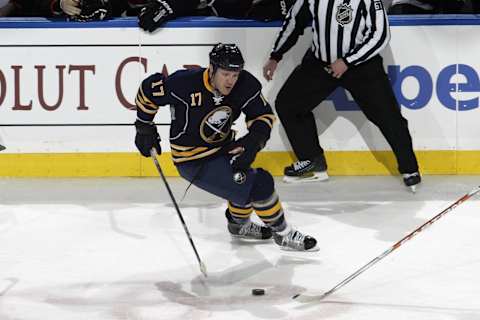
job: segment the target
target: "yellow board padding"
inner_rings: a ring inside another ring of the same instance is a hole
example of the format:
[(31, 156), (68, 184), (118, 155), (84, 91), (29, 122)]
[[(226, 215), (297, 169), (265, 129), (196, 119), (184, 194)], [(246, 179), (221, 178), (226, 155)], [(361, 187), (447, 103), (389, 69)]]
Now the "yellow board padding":
[[(350, 175), (398, 175), (397, 164), (394, 156), (391, 151), (328, 151), (325, 153), (328, 166), (328, 173), (333, 176)], [(480, 165), (475, 168), (470, 163), (480, 162), (480, 151), (464, 151), (460, 152), (465, 158), (462, 164), (469, 164), (468, 170), (464, 171), (466, 168), (458, 171), (457, 164), (458, 152), (452, 151), (416, 151), (418, 161), (423, 174), (435, 174), (439, 175), (458, 174), (480, 174)], [(264, 168), (268, 168), (273, 175), (278, 176), (283, 175), (283, 168), (289, 165), (296, 160), (291, 152), (263, 152), (258, 155), (254, 164)]]
[(134, 153), (35, 153), (33, 154), (0, 154), (0, 176), (15, 177), (88, 177), (103, 176), (107, 177), (122, 176), (137, 176), (140, 171), (140, 164), (139, 157)]
[[(0, 176), (5, 177), (117, 177), (128, 176), (132, 177), (147, 176), (159, 176), (151, 159), (142, 157), (137, 153), (33, 153), (11, 154), (1, 152), (0, 157)], [(326, 156), (328, 164), (329, 175), (397, 175), (397, 165), (392, 151), (327, 151)], [(452, 174), (471, 175), (480, 174), (480, 151), (455, 151), (416, 151), (422, 174), (430, 174), (447, 175)], [(291, 152), (260, 152), (253, 166), (262, 167), (270, 171), (275, 176), (283, 176), (283, 168), (295, 160)], [(178, 172), (172, 162), (170, 153), (163, 153), (159, 159), (165, 175), (170, 176), (178, 176)]]
[(457, 159), (458, 167), (457, 174), (462, 175), (474, 175), (480, 173), (480, 151), (462, 151), (457, 154)]

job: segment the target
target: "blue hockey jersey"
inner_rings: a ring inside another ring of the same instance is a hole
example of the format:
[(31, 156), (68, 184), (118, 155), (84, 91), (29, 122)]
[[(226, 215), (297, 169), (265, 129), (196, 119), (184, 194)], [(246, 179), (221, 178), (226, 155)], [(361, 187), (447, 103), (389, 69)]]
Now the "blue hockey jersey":
[(160, 73), (156, 73), (143, 80), (136, 97), (137, 117), (145, 121), (153, 121), (159, 107), (169, 105), (171, 111), (170, 144), (174, 163), (203, 159), (220, 153), (224, 147), (235, 139), (235, 135), (231, 127), (237, 118), (244, 112), (248, 130), (259, 134), (268, 139), (275, 119), (272, 109), (261, 93), (261, 84), (249, 71), (242, 70), (236, 83), (229, 95), (223, 96), (212, 87), (209, 81), (208, 69), (204, 68), (178, 70), (167, 77)]

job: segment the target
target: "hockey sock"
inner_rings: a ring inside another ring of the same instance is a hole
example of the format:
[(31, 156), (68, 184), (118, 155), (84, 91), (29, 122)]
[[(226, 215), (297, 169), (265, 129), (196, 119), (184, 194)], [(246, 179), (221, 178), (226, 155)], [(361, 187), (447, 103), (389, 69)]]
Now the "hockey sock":
[(250, 216), (253, 211), (252, 205), (251, 204), (245, 205), (239, 205), (229, 201), (228, 204), (228, 210), (229, 216), (234, 223), (243, 224), (249, 221)]
[(273, 231), (281, 230), (285, 229), (286, 225), (283, 209), (279, 200), (278, 195), (274, 192), (270, 197), (265, 200), (261, 201), (257, 201), (253, 202), (253, 207), (258, 217), (267, 225), (272, 228)]
[(276, 231), (276, 235), (277, 234), (281, 236), (284, 236), (288, 234), (292, 229), (290, 225), (288, 225), (285, 221), (285, 227), (284, 229), (280, 231)]

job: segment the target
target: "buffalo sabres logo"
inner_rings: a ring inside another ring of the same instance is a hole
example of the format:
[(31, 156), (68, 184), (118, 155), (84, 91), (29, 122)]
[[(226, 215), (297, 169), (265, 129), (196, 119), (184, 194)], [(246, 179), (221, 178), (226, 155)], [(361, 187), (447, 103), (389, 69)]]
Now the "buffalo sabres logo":
[(232, 121), (231, 117), (232, 113), (232, 109), (227, 106), (223, 106), (213, 110), (206, 115), (202, 120), (200, 127), (200, 134), (203, 140), (208, 143), (213, 144), (221, 142), (225, 140), (230, 134)]
[(237, 172), (236, 171), (233, 175), (233, 181), (238, 184), (242, 184), (246, 181), (246, 177), (247, 178), (245, 173), (241, 171)]
[(350, 23), (352, 21), (353, 17), (353, 10), (351, 6), (347, 4), (342, 4), (337, 7), (336, 19), (339, 24), (343, 26)]

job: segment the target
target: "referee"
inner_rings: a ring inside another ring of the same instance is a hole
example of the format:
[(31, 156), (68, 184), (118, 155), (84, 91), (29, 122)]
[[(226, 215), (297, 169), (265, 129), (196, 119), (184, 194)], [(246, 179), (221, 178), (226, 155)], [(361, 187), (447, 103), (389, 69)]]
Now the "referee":
[(278, 34), (269, 58), (263, 69), (264, 78), (271, 80), (282, 56), (294, 45), (306, 27), (313, 27), (313, 39), (311, 47), (305, 55), (300, 65), (296, 67), (279, 92), (275, 103), (277, 112), (298, 161), (284, 169), (285, 182), (298, 182), (328, 179), (326, 162), (323, 150), (320, 145), (315, 121), (312, 111), (339, 86), (348, 90), (368, 119), (379, 128), (393, 150), (405, 184), (415, 191), (415, 187), (421, 180), (409, 130), (407, 120), (400, 114), (400, 108), (383, 67), (383, 60), (379, 54), (388, 44), (390, 37), (388, 20), (381, 0), (297, 0), (287, 15), (281, 30)]

